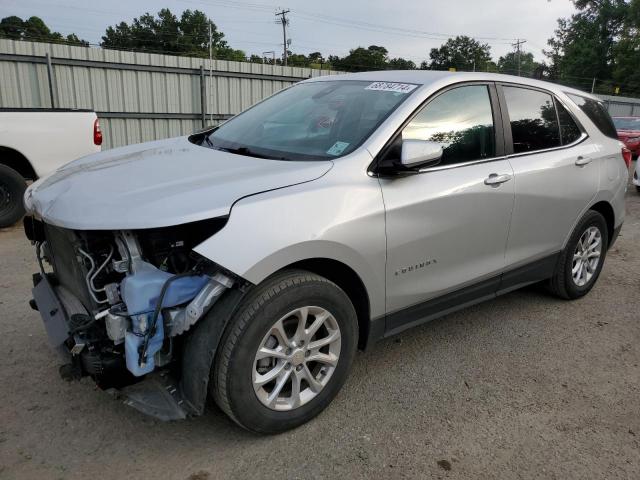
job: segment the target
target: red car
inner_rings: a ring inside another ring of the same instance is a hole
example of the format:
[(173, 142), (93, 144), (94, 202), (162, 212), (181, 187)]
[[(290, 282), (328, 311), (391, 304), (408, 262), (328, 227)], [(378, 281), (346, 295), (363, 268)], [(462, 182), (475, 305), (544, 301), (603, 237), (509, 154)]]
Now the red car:
[(613, 121), (619, 138), (632, 153), (633, 157), (636, 158), (640, 155), (640, 117), (613, 117)]

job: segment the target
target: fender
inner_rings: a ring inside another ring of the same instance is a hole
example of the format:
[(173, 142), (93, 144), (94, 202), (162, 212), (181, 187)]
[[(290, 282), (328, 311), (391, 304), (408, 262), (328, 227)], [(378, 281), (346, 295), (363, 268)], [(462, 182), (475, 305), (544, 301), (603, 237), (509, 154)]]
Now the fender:
[(360, 277), (368, 293), (371, 317), (375, 318), (385, 314), (385, 274), (386, 252), (385, 213), (380, 186), (377, 179), (366, 176), (363, 169), (356, 173), (367, 178), (350, 179), (350, 172), (337, 161), (335, 167), (324, 176), (314, 181), (243, 198), (234, 204), (228, 221), (224, 228), (195, 248), (196, 252), (253, 284), (258, 284), (272, 274), (296, 262), (316, 258), (327, 258), (347, 265)]

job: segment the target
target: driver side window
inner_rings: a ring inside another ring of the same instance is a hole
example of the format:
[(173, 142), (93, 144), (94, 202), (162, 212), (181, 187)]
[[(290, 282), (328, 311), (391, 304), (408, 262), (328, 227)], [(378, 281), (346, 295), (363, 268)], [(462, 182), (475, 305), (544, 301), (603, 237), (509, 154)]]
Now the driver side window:
[(487, 85), (471, 85), (454, 88), (436, 97), (425, 106), (406, 126), (402, 132), (402, 140), (415, 139), (426, 140), (439, 143), (443, 149), (443, 155), (439, 165), (449, 165), (494, 157), (496, 153), (494, 124), (489, 91)]

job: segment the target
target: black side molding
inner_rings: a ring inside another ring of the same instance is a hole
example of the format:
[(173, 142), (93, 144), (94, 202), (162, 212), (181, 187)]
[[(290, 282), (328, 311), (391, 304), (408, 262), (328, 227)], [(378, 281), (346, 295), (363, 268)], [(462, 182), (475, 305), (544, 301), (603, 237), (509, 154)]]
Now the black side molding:
[(502, 275), (499, 290), (496, 294), (501, 295), (515, 290), (530, 284), (545, 280), (551, 278), (555, 272), (556, 266), (560, 256), (560, 251), (554, 254), (504, 273)]
[(492, 299), (498, 296), (537, 282), (545, 280), (553, 276), (560, 254), (559, 252), (501, 274), (427, 301), (390, 314), (386, 316), (384, 332), (378, 338), (392, 336), (404, 330), (438, 318), (447, 314), (484, 301)]
[(385, 337), (393, 335), (408, 328), (421, 324), (473, 304), (496, 297), (496, 292), (500, 283), (500, 275), (463, 288), (434, 299), (412, 306), (386, 316)]

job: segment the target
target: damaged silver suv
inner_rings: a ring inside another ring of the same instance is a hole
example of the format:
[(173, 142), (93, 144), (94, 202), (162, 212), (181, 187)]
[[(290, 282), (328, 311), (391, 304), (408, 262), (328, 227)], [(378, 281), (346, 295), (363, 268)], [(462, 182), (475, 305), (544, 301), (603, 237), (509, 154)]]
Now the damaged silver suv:
[(157, 418), (174, 419), (203, 414), (209, 396), (239, 425), (255, 432), (272, 433), (296, 427), (323, 411), (344, 383), (357, 349), (444, 314), (536, 282), (546, 281), (551, 291), (565, 299), (580, 298), (592, 288), (601, 271), (606, 254), (622, 226), (628, 172), (613, 124), (601, 102), (589, 94), (534, 80), (489, 74), (412, 71), (365, 73), (311, 79), (285, 89), (220, 126), (189, 136), (114, 149), (79, 159), (32, 185), (25, 194), (25, 232), (35, 246), (41, 272), (35, 274), (32, 307), (40, 311), (51, 343), (65, 355), (61, 372), (67, 379), (90, 374), (102, 388), (119, 388), (126, 403)]

